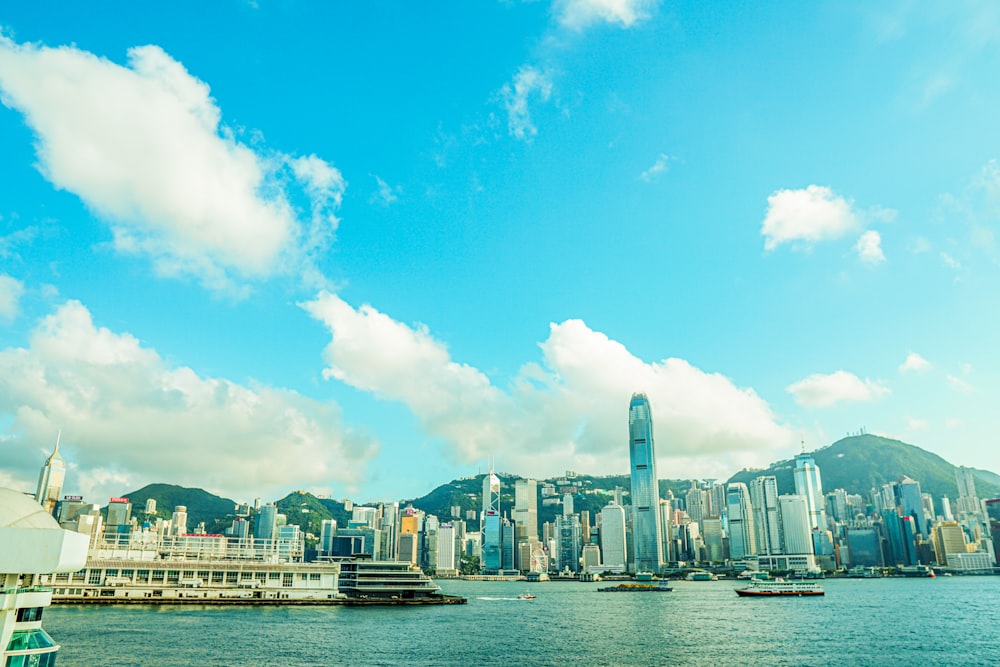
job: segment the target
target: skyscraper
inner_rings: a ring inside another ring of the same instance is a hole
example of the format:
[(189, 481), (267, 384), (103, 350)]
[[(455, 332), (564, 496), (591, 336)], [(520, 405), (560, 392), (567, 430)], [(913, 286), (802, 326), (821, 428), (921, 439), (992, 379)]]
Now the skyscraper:
[(761, 555), (774, 555), (782, 553), (781, 541), (782, 542), (780, 521), (778, 515), (778, 497), (776, 476), (761, 476), (749, 481), (749, 493), (752, 509), (753, 523), (756, 541), (757, 553)]
[(518, 479), (515, 483), (515, 497), (514, 518), (516, 526), (523, 526), (525, 530), (525, 536), (530, 541), (538, 540), (537, 482), (533, 479)]
[(757, 553), (753, 511), (747, 486), (740, 482), (727, 484), (727, 511), (730, 546), (730, 555), (733, 560), (738, 560)]
[(625, 569), (627, 564), (626, 551), (626, 539), (625, 512), (624, 508), (613, 501), (601, 510), (601, 528), (600, 532), (601, 544), (601, 551), (604, 565), (615, 568)]
[(809, 524), (808, 506), (805, 497), (798, 495), (782, 495), (778, 497), (779, 514), (782, 527), (783, 549), (783, 554), (813, 554), (811, 530)]
[(56, 505), (59, 500), (65, 476), (65, 463), (59, 452), (59, 446), (61, 437), (60, 433), (52, 453), (45, 462), (40, 472), (38, 484), (35, 498), (38, 503), (44, 507), (47, 513), (54, 515)]
[(633, 518), (634, 563), (636, 571), (658, 571), (663, 562), (662, 543), (662, 526), (660, 520), (658, 482), (653, 435), (653, 425), (649, 401), (645, 394), (637, 393), (631, 397), (629, 412), (629, 446), (631, 477), (631, 494)]
[(796, 495), (804, 496), (807, 506), (810, 529), (817, 528), (822, 531), (827, 530), (825, 511), (825, 500), (823, 495), (820, 471), (811, 455), (803, 453), (795, 457), (795, 468), (793, 473)]

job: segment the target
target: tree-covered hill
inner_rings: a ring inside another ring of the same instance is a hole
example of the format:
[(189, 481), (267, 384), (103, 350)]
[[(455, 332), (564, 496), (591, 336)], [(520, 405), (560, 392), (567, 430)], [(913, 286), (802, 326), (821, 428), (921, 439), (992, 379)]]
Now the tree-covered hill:
[[(922, 492), (930, 493), (937, 501), (943, 494), (953, 499), (957, 497), (956, 467), (939, 456), (915, 446), (896, 440), (869, 434), (844, 438), (811, 454), (820, 470), (823, 489), (826, 493), (839, 487), (867, 498), (872, 488), (894, 481), (905, 475), (920, 483)], [(735, 474), (729, 481), (746, 483), (760, 475), (774, 475), (777, 479), (779, 494), (794, 493), (793, 460), (775, 462), (766, 469), (745, 470)], [(977, 493), (982, 498), (989, 497), (1000, 490), (1000, 477), (992, 473), (976, 470)]]
[(156, 516), (169, 519), (177, 506), (181, 505), (186, 506), (188, 517), (187, 526), (192, 529), (203, 521), (209, 528), (218, 521), (234, 514), (235, 502), (229, 499), (217, 496), (199, 488), (188, 488), (170, 484), (157, 483), (148, 485), (140, 489), (123, 495), (131, 501), (133, 515), (140, 516), (149, 497), (156, 500), (157, 509)]

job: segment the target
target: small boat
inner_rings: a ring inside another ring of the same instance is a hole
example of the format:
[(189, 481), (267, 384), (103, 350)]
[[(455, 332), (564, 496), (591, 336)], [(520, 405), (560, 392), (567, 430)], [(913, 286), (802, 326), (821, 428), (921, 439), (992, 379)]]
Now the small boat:
[(519, 594), (517, 598), (519, 600), (523, 600), (532, 601), (536, 599), (536, 596), (526, 591), (526, 592)]
[(796, 596), (821, 596), (826, 594), (821, 584), (801, 581), (787, 581), (780, 578), (772, 580), (751, 580), (745, 588), (734, 589), (738, 596), (745, 597)]
[(718, 581), (718, 576), (708, 571), (691, 571), (685, 576), (686, 581)]

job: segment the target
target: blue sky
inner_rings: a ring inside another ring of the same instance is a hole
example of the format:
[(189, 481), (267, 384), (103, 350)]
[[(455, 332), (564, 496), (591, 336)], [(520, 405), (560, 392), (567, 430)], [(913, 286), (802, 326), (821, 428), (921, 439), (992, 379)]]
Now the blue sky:
[(415, 497), (450, 479), (482, 471), (491, 457), (501, 470), (542, 477), (571, 469), (594, 474), (626, 472), (627, 405), (632, 391), (646, 391), (652, 403), (661, 477), (720, 477), (826, 444), (861, 428), (917, 444), (956, 463), (1000, 471), (993, 402), (1000, 385), (996, 347), (1000, 204), (998, 47), (1000, 10), (989, 2), (924, 3), (659, 3), (646, 0), (340, 4), (261, 0), (204, 4), (67, 6), (43, 3), (0, 9), (0, 484), (29, 489), (60, 428), (70, 471), (66, 488), (99, 500), (158, 480), (200, 487), (238, 499), (279, 497), (294, 488), (361, 500)]

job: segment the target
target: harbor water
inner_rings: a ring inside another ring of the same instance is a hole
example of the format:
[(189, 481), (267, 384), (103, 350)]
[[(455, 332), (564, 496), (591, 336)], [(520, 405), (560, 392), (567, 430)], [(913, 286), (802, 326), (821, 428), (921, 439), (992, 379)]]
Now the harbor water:
[[(823, 597), (751, 599), (736, 596), (737, 581), (674, 582), (672, 593), (599, 593), (597, 583), (543, 582), (527, 586), (522, 582), (439, 581), (444, 592), (468, 597), (468, 605), (360, 608), (340, 607), (294, 607), (258, 608), (142, 606), (53, 607), (45, 611), (45, 627), (61, 646), (59, 667), (230, 665), (267, 666), (372, 665), (1000, 665), (1000, 577), (955, 577), (931, 579), (830, 579), (822, 582), (827, 593)], [(535, 600), (516, 599), (530, 588)]]

